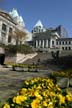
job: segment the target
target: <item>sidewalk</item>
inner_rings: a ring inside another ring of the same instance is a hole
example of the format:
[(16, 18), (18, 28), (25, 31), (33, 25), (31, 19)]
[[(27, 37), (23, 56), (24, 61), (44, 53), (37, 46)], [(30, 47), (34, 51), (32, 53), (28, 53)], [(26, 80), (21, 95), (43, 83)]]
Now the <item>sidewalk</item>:
[(41, 77), (47, 76), (47, 72), (43, 73), (44, 72), (40, 73), (42, 72), (39, 73), (35, 72), (19, 72), (13, 71), (9, 68), (5, 68), (1, 66), (0, 67), (0, 99), (3, 103), (4, 102), (10, 97), (16, 94), (21, 87), (22, 82), (25, 78), (26, 79), (34, 77), (38, 76), (36, 77), (41, 76), (43, 76)]

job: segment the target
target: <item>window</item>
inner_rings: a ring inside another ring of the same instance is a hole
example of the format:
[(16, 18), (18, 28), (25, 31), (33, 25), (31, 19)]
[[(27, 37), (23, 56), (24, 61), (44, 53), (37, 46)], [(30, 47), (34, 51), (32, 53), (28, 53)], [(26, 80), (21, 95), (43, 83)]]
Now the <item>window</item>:
[(6, 33), (2, 32), (1, 35), (2, 36), (1, 39), (2, 43), (5, 43), (6, 35)]
[(38, 28), (41, 28), (41, 26), (38, 26)]
[(67, 41), (64, 43), (67, 44)]
[(71, 44), (71, 41), (69, 41), (69, 44)]
[(61, 46), (61, 41), (59, 43)]
[(8, 39), (8, 43), (12, 42), (11, 41), (11, 36), (9, 34)]
[(43, 29), (41, 29), (41, 32), (43, 32)]
[(6, 33), (2, 32), (1, 35), (3, 37), (7, 36), (6, 35)]
[(58, 46), (58, 41), (56, 43)]
[(4, 24), (2, 24), (2, 30), (6, 32), (6, 25)]
[(65, 47), (65, 50), (67, 50), (67, 47)]
[(54, 45), (54, 41), (52, 41), (52, 45)]
[(9, 32), (12, 33), (12, 28), (9, 28)]
[(33, 31), (34, 32), (36, 32), (37, 31), (35, 27)]
[(61, 48), (64, 50), (64, 47)]
[(71, 50), (71, 47), (69, 47), (69, 50)]
[(38, 32), (40, 33), (41, 31), (39, 28)]
[(12, 28), (10, 26), (9, 31), (8, 42), (9, 44), (11, 41), (11, 39), (12, 35), (11, 37), (12, 33)]
[(33, 29), (32, 32), (33, 34)]
[(64, 41), (62, 43), (64, 46)]

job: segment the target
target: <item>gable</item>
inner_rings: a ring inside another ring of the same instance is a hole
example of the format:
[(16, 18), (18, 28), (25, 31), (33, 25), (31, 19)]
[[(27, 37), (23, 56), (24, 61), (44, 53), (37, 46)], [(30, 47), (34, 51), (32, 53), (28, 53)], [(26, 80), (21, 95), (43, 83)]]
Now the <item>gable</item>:
[(0, 16), (1, 16), (13, 23), (16, 24), (16, 23), (12, 17), (7, 13), (3, 11), (0, 10)]

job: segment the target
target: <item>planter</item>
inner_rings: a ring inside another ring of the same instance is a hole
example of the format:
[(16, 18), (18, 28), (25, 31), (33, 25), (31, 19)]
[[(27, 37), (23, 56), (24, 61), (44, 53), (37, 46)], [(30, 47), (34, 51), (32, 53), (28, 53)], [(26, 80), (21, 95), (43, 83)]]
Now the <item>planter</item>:
[(28, 72), (28, 68), (23, 68), (24, 73), (25, 72)]
[(70, 78), (69, 81), (69, 86), (72, 87), (72, 78)]
[(13, 70), (21, 72), (19, 71), (23, 71), (23, 68), (21, 67), (14, 67), (14, 69)]
[(58, 77), (56, 78), (57, 80), (57, 86), (58, 84), (60, 88), (65, 88), (69, 87), (69, 78), (65, 77)]

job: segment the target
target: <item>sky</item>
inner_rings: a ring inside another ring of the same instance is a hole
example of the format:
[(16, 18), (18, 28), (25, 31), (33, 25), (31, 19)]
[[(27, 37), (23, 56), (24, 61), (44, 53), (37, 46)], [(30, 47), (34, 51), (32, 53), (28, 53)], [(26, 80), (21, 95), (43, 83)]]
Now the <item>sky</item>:
[(23, 18), (27, 29), (30, 31), (31, 31), (38, 20), (41, 20), (43, 24), (46, 28), (53, 27), (57, 27), (59, 25), (63, 25), (66, 29), (68, 31), (69, 37), (72, 37), (72, 0), (0, 0), (0, 9), (2, 9), (8, 12), (12, 10), (14, 8), (16, 8), (19, 13)]

